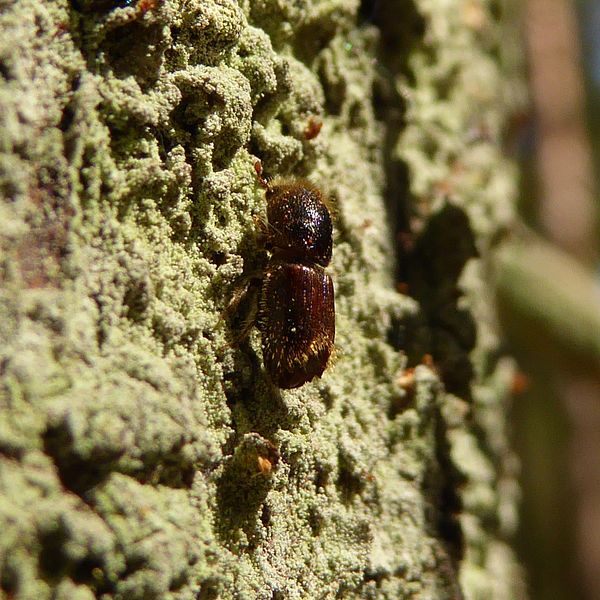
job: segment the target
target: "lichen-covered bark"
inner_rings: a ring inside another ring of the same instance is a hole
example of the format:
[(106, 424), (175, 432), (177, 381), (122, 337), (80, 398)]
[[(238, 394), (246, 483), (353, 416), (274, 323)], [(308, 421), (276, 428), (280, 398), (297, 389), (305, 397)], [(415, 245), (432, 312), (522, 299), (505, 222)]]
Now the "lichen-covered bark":
[[(503, 24), (496, 0), (461, 0), (363, 4), (350, 0), (152, 0), (4, 1), (0, 3), (0, 556), (0, 596), (42, 600), (135, 599), (517, 598), (521, 592), (520, 574), (508, 542), (515, 526), (515, 464), (506, 440), (505, 410), (513, 367), (500, 353), (486, 262), (495, 240), (511, 222), (515, 173), (500, 151), (500, 135), (517, 91), (501, 73)], [(307, 176), (330, 195), (337, 214), (331, 274), (337, 291), (337, 357), (323, 378), (291, 392), (274, 389), (262, 370), (258, 335), (236, 346), (230, 320), (221, 318), (240, 276), (264, 264), (254, 222), (264, 214), (265, 200), (252, 166), (259, 157), (268, 175)], [(317, 138), (305, 133), (315, 118), (324, 124)]]

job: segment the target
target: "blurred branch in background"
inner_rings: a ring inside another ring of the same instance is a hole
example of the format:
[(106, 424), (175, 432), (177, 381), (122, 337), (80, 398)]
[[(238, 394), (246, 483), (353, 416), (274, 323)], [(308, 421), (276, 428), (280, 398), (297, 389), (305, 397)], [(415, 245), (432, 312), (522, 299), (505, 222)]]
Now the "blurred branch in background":
[(594, 204), (594, 183), (590, 144), (587, 136), (584, 112), (585, 99), (579, 36), (574, 7), (571, 0), (529, 0), (526, 21), (526, 31), (529, 54), (530, 84), (536, 117), (537, 133), (537, 158), (539, 219), (545, 233), (558, 245), (587, 264), (595, 263), (598, 253), (598, 241), (596, 235), (596, 208)]
[(525, 319), (533, 328), (543, 330), (550, 344), (571, 359), (566, 362), (575, 361), (584, 372), (594, 372), (600, 367), (600, 287), (590, 271), (566, 253), (527, 230), (519, 236), (518, 240), (507, 244), (498, 255), (498, 291), (502, 302), (510, 306), (521, 319)]
[(598, 216), (592, 154), (585, 114), (585, 89), (575, 6), (571, 0), (528, 0), (525, 17), (525, 33), (528, 52), (530, 86), (536, 127), (535, 184), (523, 193), (536, 198), (535, 221), (550, 243), (528, 232), (500, 252), (498, 264), (498, 292), (514, 353), (531, 375), (531, 390), (515, 403), (515, 428), (522, 451), (524, 501), (523, 552), (530, 568), (531, 596), (534, 600), (569, 598), (600, 599), (600, 379), (600, 287), (592, 269), (598, 259)]

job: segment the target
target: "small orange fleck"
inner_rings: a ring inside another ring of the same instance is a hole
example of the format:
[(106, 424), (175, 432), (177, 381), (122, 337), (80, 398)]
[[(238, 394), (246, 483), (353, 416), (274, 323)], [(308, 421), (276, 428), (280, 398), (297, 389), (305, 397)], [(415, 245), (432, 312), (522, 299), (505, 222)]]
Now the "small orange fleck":
[(137, 5), (137, 9), (142, 15), (149, 11), (155, 9), (158, 4), (158, 0), (140, 0)]
[(311, 140), (317, 137), (321, 130), (323, 123), (321, 120), (313, 116), (311, 116), (308, 121), (307, 125), (304, 132), (304, 136), (306, 140)]
[(264, 447), (259, 451), (262, 453), (257, 456), (257, 466), (259, 473), (265, 476), (270, 476), (274, 469), (278, 465), (280, 457), (277, 447), (270, 441), (266, 440)]
[(269, 459), (259, 456), (257, 457), (258, 469), (262, 475), (267, 476), (271, 474), (273, 467), (273, 465)]
[(511, 384), (511, 391), (513, 395), (520, 395), (524, 393), (529, 389), (530, 385), (530, 379), (527, 375), (520, 371), (516, 371), (513, 377)]
[(376, 482), (376, 478), (374, 474), (373, 473), (366, 470), (363, 470), (362, 475), (364, 479), (370, 483), (372, 483)]
[(264, 178), (262, 164), (260, 160), (254, 162), (254, 167), (259, 183), (263, 188), (268, 189), (269, 187), (269, 179), (265, 177)]
[(415, 382), (414, 368), (408, 368), (398, 377), (397, 382), (399, 386), (406, 390), (410, 390), (414, 388)]
[(359, 227), (360, 230), (365, 231), (372, 227), (374, 222), (373, 223), (373, 219), (369, 218), (365, 218)]
[(56, 26), (56, 30), (53, 36), (53, 38), (59, 37), (69, 32), (69, 23), (65, 21), (61, 22), (59, 22)]
[(406, 295), (408, 295), (409, 291), (409, 286), (407, 282), (397, 282), (396, 286), (396, 290), (401, 294)]
[(424, 354), (421, 360), (421, 362), (423, 365), (433, 369), (435, 366), (433, 356), (430, 354)]

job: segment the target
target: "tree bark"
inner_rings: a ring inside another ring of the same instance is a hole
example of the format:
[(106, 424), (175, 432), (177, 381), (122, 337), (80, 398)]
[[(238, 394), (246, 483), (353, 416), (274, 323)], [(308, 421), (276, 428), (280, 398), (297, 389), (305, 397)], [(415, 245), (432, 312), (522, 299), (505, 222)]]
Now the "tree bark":
[[(496, 240), (512, 225), (516, 172), (502, 152), (502, 132), (522, 92), (514, 62), (504, 49), (515, 27), (492, 0), (357, 3), (351, 0), (241, 0), (3, 1), (0, 5), (1, 260), (0, 265), (0, 595), (17, 599), (402, 598), (523, 598), (522, 577), (509, 543), (517, 522), (516, 461), (507, 442), (506, 413), (514, 372), (511, 360), (501, 356), (489, 265)], [(236, 320), (222, 318), (241, 275), (259, 271), (266, 261), (255, 222), (265, 214), (265, 197), (253, 167), (258, 158), (268, 176), (307, 177), (327, 193), (335, 210), (334, 252), (330, 269), (336, 289), (337, 356), (322, 378), (290, 392), (274, 388), (263, 371), (259, 334), (235, 345)]]

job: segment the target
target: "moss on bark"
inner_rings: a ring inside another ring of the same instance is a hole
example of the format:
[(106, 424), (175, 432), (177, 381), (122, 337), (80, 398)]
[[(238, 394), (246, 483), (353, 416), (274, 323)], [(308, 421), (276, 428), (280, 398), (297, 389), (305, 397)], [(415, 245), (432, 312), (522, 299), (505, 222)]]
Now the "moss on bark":
[[(508, 86), (501, 69), (502, 23), (493, 0), (366, 5), (350, 0), (241, 0), (89, 0), (44, 2), (21, 0), (0, 5), (0, 277), (0, 594), (18, 599), (287, 598), (516, 598), (520, 592), (520, 572), (507, 542), (515, 527), (515, 465), (506, 440), (505, 410), (512, 373), (510, 361), (500, 358), (486, 263), (493, 241), (511, 221), (516, 173), (500, 152), (500, 135), (518, 87)], [(261, 368), (259, 336), (235, 348), (222, 313), (241, 273), (259, 268), (264, 258), (255, 234), (255, 218), (264, 214), (264, 195), (252, 168), (259, 157), (268, 175), (305, 175), (328, 192), (337, 210), (332, 273), (337, 291), (337, 358), (322, 379), (290, 392), (273, 389)], [(324, 126), (313, 140), (304, 133), (313, 118)]]

